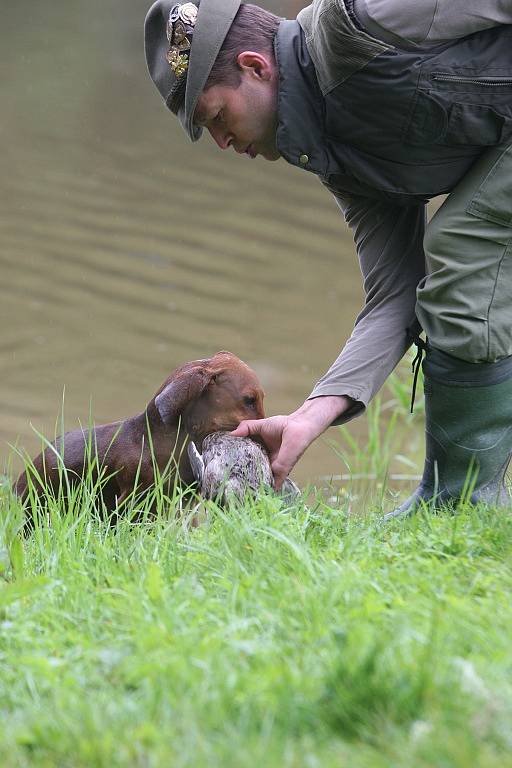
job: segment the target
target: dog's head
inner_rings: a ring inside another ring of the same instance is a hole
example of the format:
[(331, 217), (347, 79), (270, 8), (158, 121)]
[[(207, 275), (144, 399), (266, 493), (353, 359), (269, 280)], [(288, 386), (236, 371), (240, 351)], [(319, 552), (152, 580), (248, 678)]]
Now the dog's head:
[(236, 428), (243, 419), (258, 419), (264, 417), (263, 399), (264, 395), (260, 382), (252, 369), (232, 353), (222, 351), (209, 358), (190, 362), (175, 370), (167, 380), (155, 397), (154, 402), (163, 423), (170, 427), (177, 427), (180, 420), (182, 428), (192, 436), (196, 442), (202, 441), (206, 435), (216, 431), (228, 431)]

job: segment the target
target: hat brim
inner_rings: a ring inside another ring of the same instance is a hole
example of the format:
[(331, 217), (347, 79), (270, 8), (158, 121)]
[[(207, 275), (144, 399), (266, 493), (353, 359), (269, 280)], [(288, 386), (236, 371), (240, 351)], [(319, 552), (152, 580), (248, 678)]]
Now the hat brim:
[(189, 60), (185, 98), (183, 107), (177, 113), (183, 128), (194, 143), (201, 137), (203, 129), (194, 123), (194, 115), (200, 95), (203, 91), (215, 61), (233, 21), (241, 4), (241, 0), (201, 0), (193, 37)]

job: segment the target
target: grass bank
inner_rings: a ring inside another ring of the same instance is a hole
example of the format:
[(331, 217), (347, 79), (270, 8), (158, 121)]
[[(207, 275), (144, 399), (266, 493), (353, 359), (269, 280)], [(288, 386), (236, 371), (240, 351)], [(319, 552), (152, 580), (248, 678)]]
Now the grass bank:
[(236, 768), (427, 766), (501, 768), (512, 766), (511, 605), (512, 516), (504, 512), (467, 508), (455, 516), (421, 516), (382, 527), (377, 508), (362, 516), (329, 506), (322, 499), (289, 508), (273, 497), (228, 513), (213, 509), (201, 527), (191, 528), (163, 511), (156, 521), (131, 525), (125, 520), (112, 530), (86, 510), (40, 526), (23, 545), (15, 533), (20, 512), (4, 486), (0, 496), (0, 764), (4, 768), (26, 766)]

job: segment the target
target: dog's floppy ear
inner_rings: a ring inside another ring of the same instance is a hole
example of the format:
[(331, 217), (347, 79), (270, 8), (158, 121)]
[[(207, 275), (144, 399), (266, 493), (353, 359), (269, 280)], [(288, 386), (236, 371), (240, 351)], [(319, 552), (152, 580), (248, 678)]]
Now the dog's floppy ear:
[(164, 424), (171, 425), (177, 422), (180, 415), (187, 405), (199, 398), (212, 379), (213, 373), (204, 365), (189, 365), (179, 369), (171, 379), (155, 397), (155, 405)]

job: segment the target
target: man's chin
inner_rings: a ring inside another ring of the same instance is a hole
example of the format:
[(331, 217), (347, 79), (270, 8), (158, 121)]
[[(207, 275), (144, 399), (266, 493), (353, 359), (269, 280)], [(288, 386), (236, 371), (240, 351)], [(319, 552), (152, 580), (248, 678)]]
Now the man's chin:
[(273, 148), (275, 149), (263, 151), (260, 153), (263, 158), (269, 161), (275, 161), (279, 159), (280, 159), (281, 155), (277, 148)]

